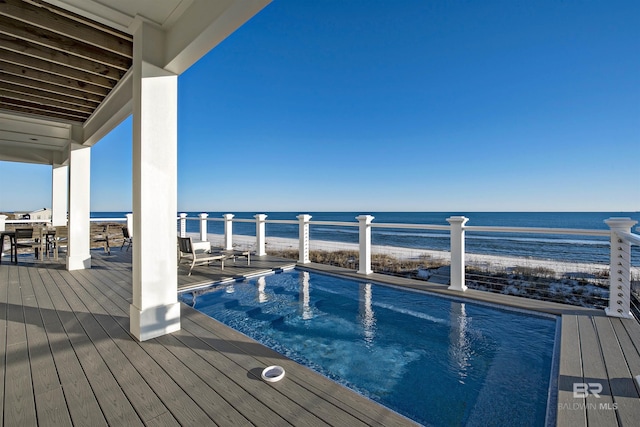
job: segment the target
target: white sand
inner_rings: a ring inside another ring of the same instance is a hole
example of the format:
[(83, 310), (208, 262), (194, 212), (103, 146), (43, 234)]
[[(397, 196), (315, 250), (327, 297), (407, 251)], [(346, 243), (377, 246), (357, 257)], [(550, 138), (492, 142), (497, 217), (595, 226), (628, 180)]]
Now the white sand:
[[(467, 264), (489, 270), (499, 271), (515, 267), (542, 268), (554, 271), (558, 274), (573, 273), (586, 273), (595, 274), (608, 271), (609, 264), (585, 263), (577, 263), (531, 258), (473, 254), (467, 253), (465, 259)], [(450, 253), (446, 251), (427, 250), (375, 245), (372, 245), (372, 253), (389, 255), (399, 259), (416, 259), (425, 258), (450, 262)], [(345, 250), (358, 251), (358, 244), (330, 241), (310, 240), (310, 250), (329, 251)], [(298, 250), (298, 239), (275, 237), (266, 237), (266, 252), (282, 250)], [(255, 236), (233, 235), (233, 245), (242, 248), (255, 248)], [(224, 235), (208, 234), (208, 241), (215, 246), (223, 246)], [(631, 267), (633, 278), (640, 277), (640, 267)], [(195, 239), (199, 238), (199, 233), (187, 233)]]

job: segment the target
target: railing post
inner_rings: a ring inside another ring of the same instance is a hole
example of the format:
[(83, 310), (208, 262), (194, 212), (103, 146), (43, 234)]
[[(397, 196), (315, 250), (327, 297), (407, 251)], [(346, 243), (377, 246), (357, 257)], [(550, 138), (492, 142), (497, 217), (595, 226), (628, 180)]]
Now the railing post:
[[(9, 218), (5, 215), (0, 215), (0, 231), (5, 231), (5, 225), (6, 219)], [(1, 253), (0, 255), (1, 257)]]
[(207, 229), (208, 225), (207, 216), (208, 218), (208, 213), (201, 213), (199, 214), (200, 222), (200, 241), (204, 241), (202, 242), (208, 241), (208, 231)]
[(367, 215), (361, 215), (356, 217), (359, 222), (359, 269), (357, 273), (367, 275), (372, 273), (371, 264), (371, 223), (375, 216)]
[(133, 230), (133, 214), (131, 213), (129, 213), (125, 215), (126, 217), (126, 224), (129, 234), (130, 238), (133, 238), (134, 235)]
[(257, 214), (253, 216), (256, 220), (256, 256), (265, 256), (266, 254), (265, 229), (265, 225), (267, 214)]
[(233, 250), (233, 243), (232, 220), (235, 214), (223, 214), (224, 222), (224, 243), (223, 247), (227, 250)]
[(186, 221), (187, 213), (181, 213), (179, 214), (180, 220), (180, 237), (186, 237)]
[(617, 232), (630, 233), (632, 228), (638, 222), (629, 218), (616, 218), (614, 217), (604, 221), (611, 229), (610, 244), (610, 275), (609, 298), (609, 304), (605, 311), (608, 316), (626, 318), (632, 318), (630, 307), (631, 262), (630, 258), (631, 254), (631, 244), (627, 241), (619, 236)]
[(299, 220), (299, 258), (298, 262), (302, 264), (310, 263), (309, 256), (309, 222), (311, 218), (311, 215), (305, 214), (297, 215), (297, 219)]
[(465, 233), (464, 226), (469, 219), (463, 216), (454, 216), (446, 219), (450, 224), (450, 246), (451, 256), (450, 279), (450, 283), (449, 290), (464, 291), (467, 289), (465, 282)]

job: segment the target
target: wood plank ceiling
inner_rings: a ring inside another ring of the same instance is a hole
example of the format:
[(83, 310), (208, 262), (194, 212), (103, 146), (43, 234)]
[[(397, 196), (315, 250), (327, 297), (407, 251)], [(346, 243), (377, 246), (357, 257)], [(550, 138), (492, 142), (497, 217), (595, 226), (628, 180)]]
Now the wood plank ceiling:
[(0, 109), (66, 121), (83, 123), (87, 120), (132, 65), (133, 45), (132, 36), (115, 30), (107, 26), (53, 6), (41, 0), (0, 0)]

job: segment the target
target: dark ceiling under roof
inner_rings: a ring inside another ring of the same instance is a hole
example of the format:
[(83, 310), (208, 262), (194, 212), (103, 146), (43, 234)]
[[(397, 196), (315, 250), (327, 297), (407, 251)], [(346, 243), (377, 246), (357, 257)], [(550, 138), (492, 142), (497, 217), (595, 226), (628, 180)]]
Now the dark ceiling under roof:
[(0, 110), (15, 112), (79, 123), (86, 121), (132, 65), (133, 43), (131, 36), (96, 22), (38, 0), (0, 0)]

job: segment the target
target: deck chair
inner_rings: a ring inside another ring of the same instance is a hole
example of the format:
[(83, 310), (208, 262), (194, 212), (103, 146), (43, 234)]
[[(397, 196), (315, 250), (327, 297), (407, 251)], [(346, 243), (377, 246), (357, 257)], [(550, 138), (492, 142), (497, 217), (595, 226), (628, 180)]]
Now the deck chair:
[(60, 247), (64, 246), (67, 247), (68, 245), (68, 226), (55, 226), (55, 234), (53, 238), (53, 245), (54, 259), (58, 261), (59, 251)]
[(125, 244), (127, 245), (127, 252), (131, 246), (132, 242), (132, 239), (129, 233), (128, 227), (124, 226), (123, 228), (122, 226), (123, 238), (123, 242), (121, 246), (121, 251)]
[(92, 244), (97, 244), (103, 247), (106, 253), (110, 255), (109, 234), (109, 225), (104, 225), (106, 226), (102, 226), (102, 232), (99, 232), (92, 240)]
[(190, 276), (193, 268), (197, 265), (209, 265), (212, 261), (219, 260), (221, 261), (221, 269), (224, 269), (224, 261), (227, 257), (226, 254), (219, 252), (209, 253), (205, 252), (197, 254), (193, 246), (193, 242), (191, 237), (178, 237), (178, 247), (179, 255), (178, 264), (185, 262), (190, 264), (189, 272), (188, 275)]
[(34, 254), (37, 259), (43, 260), (46, 252), (48, 257), (48, 238), (51, 233), (46, 227), (38, 227), (34, 232), (32, 236), (34, 239), (31, 244), (31, 246), (34, 250)]
[(25, 248), (32, 249), (35, 242), (33, 235), (33, 228), (15, 228), (15, 237), (12, 241), (12, 258), (15, 264), (17, 264), (18, 249)]

